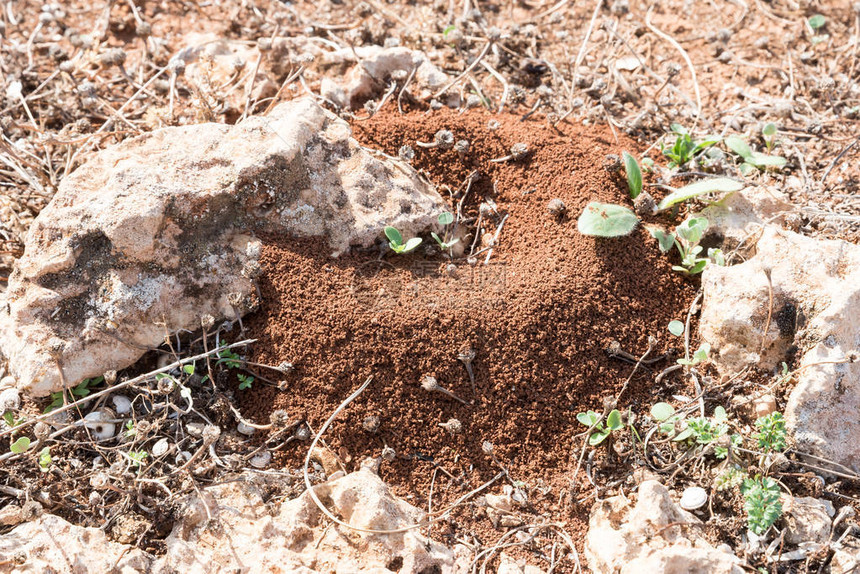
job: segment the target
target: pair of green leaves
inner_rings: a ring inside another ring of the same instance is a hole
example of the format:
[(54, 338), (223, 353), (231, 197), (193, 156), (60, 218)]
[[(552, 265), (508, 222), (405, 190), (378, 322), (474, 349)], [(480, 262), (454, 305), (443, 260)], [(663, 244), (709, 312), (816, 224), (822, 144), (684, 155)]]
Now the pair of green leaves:
[(601, 420), (601, 415), (591, 410), (577, 415), (577, 420), (586, 427), (593, 428), (594, 432), (589, 437), (588, 442), (590, 446), (596, 446), (600, 444), (609, 436), (611, 432), (622, 429), (624, 425), (622, 421), (621, 414), (617, 409), (613, 409), (607, 416), (606, 421), (606, 426), (604, 426)]
[(685, 165), (703, 150), (719, 142), (721, 138), (717, 135), (706, 136), (702, 141), (695, 142), (688, 130), (679, 124), (673, 123), (670, 128), (675, 135), (675, 140), (671, 148), (662, 147), (662, 154), (670, 159), (669, 166), (671, 168)]
[[(452, 241), (444, 241), (439, 235), (432, 231), (431, 235), (442, 250), (447, 250), (460, 241), (456, 238)], [(450, 225), (454, 220), (454, 216), (449, 212), (444, 212), (439, 215), (437, 219), (440, 225), (445, 226)]]
[(385, 235), (389, 241), (389, 246), (395, 253), (404, 254), (413, 250), (422, 243), (422, 239), (419, 237), (414, 237), (405, 242), (403, 240), (401, 233), (395, 228), (391, 226), (387, 226), (384, 230)]

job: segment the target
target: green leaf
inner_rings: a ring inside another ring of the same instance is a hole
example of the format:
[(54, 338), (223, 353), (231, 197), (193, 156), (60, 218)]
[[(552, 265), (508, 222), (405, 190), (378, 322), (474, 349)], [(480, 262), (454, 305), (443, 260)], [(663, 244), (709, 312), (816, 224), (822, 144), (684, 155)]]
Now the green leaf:
[(693, 359), (699, 362), (703, 362), (707, 360), (711, 349), (710, 344), (705, 342), (700, 345), (698, 350), (693, 354)]
[(825, 26), (826, 22), (825, 17), (821, 14), (816, 14), (808, 19), (808, 24), (810, 28), (814, 31), (819, 29)]
[(674, 205), (706, 193), (715, 192), (733, 192), (738, 191), (744, 187), (744, 183), (730, 178), (713, 178), (703, 180), (687, 185), (672, 192), (659, 203), (658, 210), (665, 210)]
[(431, 236), (443, 249), (446, 248), (446, 245), (442, 240), (435, 232), (431, 232)]
[(762, 129), (762, 133), (764, 137), (771, 138), (776, 135), (777, 131), (777, 127), (775, 123), (767, 123)]
[(674, 320), (668, 324), (668, 329), (671, 334), (675, 336), (682, 336), (685, 330), (685, 325), (682, 321)]
[(708, 220), (704, 217), (690, 217), (681, 224), (677, 226), (675, 232), (679, 236), (690, 245), (694, 246), (690, 250), (690, 254), (694, 256), (701, 252), (702, 248), (697, 245), (703, 236), (709, 225)]
[(193, 375), (195, 371), (195, 365), (193, 364), (187, 364), (183, 366), (183, 370), (186, 374)]
[(617, 430), (623, 428), (622, 418), (620, 413), (616, 408), (608, 414), (607, 419), (607, 428), (611, 431)]
[(669, 233), (658, 227), (650, 226), (646, 228), (650, 234), (658, 241), (659, 247), (662, 253), (667, 253), (673, 247), (675, 239), (674, 234)]
[(599, 415), (593, 411), (589, 410), (587, 413), (583, 412), (577, 414), (577, 420), (586, 427), (590, 427), (595, 425), (599, 419)]
[(422, 243), (422, 239), (418, 237), (414, 237), (409, 239), (406, 243), (403, 248), (402, 253), (406, 253), (413, 250)]
[(714, 415), (713, 416), (714, 420), (720, 422), (724, 422), (728, 420), (728, 416), (725, 408), (721, 406), (717, 406), (714, 411)]
[(725, 144), (729, 149), (747, 161), (754, 154), (745, 139), (736, 135), (732, 135), (725, 138)]
[(660, 421), (665, 421), (671, 417), (675, 413), (675, 409), (670, 404), (663, 402), (659, 402), (652, 406), (651, 411), (651, 415), (655, 420)]
[(45, 446), (40, 452), (39, 459), (39, 463), (40, 471), (44, 472), (48, 472), (50, 466), (52, 462), (52, 458), (50, 454), (50, 447)]
[(629, 235), (636, 226), (639, 220), (635, 214), (629, 209), (619, 205), (590, 202), (578, 219), (578, 229), (581, 234), (585, 235), (603, 237), (615, 237)]
[(455, 25), (449, 25), (444, 29), (443, 34), (443, 38), (447, 38), (448, 34), (457, 29)]
[(610, 430), (606, 429), (594, 433), (590, 435), (588, 442), (590, 446), (596, 446), (602, 443), (610, 434)]
[(403, 244), (403, 239), (401, 233), (395, 228), (391, 226), (386, 226), (384, 229), (384, 234), (389, 240), (392, 246), (399, 246)]
[(622, 155), (624, 162), (630, 196), (634, 199), (641, 193), (642, 187), (642, 176), (640, 168), (636, 160), (632, 155), (625, 151), (624, 151)]
[(786, 158), (779, 156), (773, 156), (756, 152), (746, 159), (747, 163), (760, 168), (765, 168), (769, 167), (778, 168), (784, 167), (787, 163)]
[(444, 212), (438, 215), (438, 223), (444, 226), (453, 223), (454, 217), (452, 213), (448, 212)]
[(683, 430), (676, 436), (672, 440), (676, 442), (680, 442), (681, 441), (686, 440), (693, 436), (693, 429), (688, 427)]
[(25, 452), (30, 448), (31, 442), (29, 438), (25, 437), (21, 437), (13, 443), (10, 448), (12, 453), (19, 454)]

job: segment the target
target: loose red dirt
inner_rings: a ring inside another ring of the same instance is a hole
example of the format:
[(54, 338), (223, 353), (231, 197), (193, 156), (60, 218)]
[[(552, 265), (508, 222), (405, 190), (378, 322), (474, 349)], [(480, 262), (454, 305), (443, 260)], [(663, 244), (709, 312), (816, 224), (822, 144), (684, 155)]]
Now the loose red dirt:
[[(487, 267), (482, 253), (473, 267), (461, 258), (453, 278), (447, 272), (443, 254), (428, 255), (424, 244), (408, 257), (387, 253), (379, 263), (379, 250), (330, 259), (319, 243), (276, 237), (265, 237), (261, 282), (263, 307), (248, 322), (249, 335), (258, 339), (253, 361), (274, 364), (290, 360), (297, 369), (286, 377), (287, 391), (265, 387), (241, 394), (245, 414), (264, 422), (273, 409), (283, 409), (317, 429), (358, 385), (372, 375), (373, 383), (338, 418), (324, 438), (349, 470), (366, 457), (378, 457), (386, 445), (396, 450), (397, 459), (381, 464), (382, 477), (414, 505), (426, 508), (435, 464), (457, 479), (437, 474), (432, 503), (436, 509), (499, 473), (499, 463), (528, 488), (548, 487), (542, 495), (531, 490), (532, 514), (549, 513), (581, 534), (588, 508), (557, 504), (575, 469), (581, 441), (574, 438), (585, 429), (574, 418), (582, 410), (603, 411), (603, 399), (615, 396), (631, 373), (632, 365), (610, 357), (606, 349), (617, 340), (622, 349), (638, 356), (647, 349), (649, 335), (661, 339), (655, 357), (672, 343), (665, 327), (671, 319), (683, 319), (697, 287), (674, 271), (642, 227), (628, 237), (604, 241), (578, 234), (575, 219), (589, 201), (629, 203), (624, 177), (605, 170), (606, 155), (635, 147), (628, 139), (617, 144), (606, 127), (566, 126), (557, 131), (541, 120), (522, 121), (518, 115), (492, 116), (481, 111), (397, 114), (394, 110), (354, 124), (354, 135), (362, 144), (395, 156), (401, 145), (431, 140), (438, 129), (448, 129), (471, 144), (469, 153), (416, 148), (413, 164), (441, 188), (450, 187), (452, 212), (471, 172), (481, 173), (464, 200), (463, 216), (477, 219), (480, 201), (494, 200), (498, 213), (484, 217), (484, 232), (494, 234), (504, 214), (508, 216)], [(449, 526), (435, 529), (457, 537), (470, 530), (486, 542), (499, 537), (487, 520), (467, 505)], [(645, 371), (634, 377), (618, 406), (646, 412), (660, 392)], [(527, 144), (532, 152), (526, 161), (493, 163), (519, 141)], [(469, 404), (421, 388), (420, 380), (428, 374)], [(474, 352), (475, 392), (458, 353), (470, 347)], [(285, 450), (277, 462), (299, 468), (306, 449)], [(568, 207), (568, 215), (559, 220), (548, 212), (547, 203), (557, 197)], [(382, 422), (376, 434), (363, 430), (362, 421), (373, 414)], [(439, 425), (454, 417), (462, 423), (462, 431), (454, 436)], [(481, 449), (485, 440), (492, 443), (497, 463)], [(487, 129), (490, 118), (501, 122), (497, 130)], [(659, 370), (672, 363), (665, 361), (651, 366)]]

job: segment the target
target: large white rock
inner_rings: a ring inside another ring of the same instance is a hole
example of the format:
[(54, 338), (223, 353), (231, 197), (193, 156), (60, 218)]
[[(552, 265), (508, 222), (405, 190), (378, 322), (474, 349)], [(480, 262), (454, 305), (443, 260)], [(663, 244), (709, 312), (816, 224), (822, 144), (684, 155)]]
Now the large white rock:
[[(736, 373), (749, 365), (775, 369), (793, 347), (797, 346), (801, 355), (796, 384), (789, 397), (786, 418), (800, 448), (860, 471), (860, 443), (853, 439), (860, 431), (860, 363), (857, 352), (860, 347), (860, 247), (841, 241), (811, 239), (773, 226), (766, 226), (755, 244), (755, 255), (743, 263), (729, 267), (709, 266), (703, 274), (704, 297), (700, 327), (701, 338), (712, 345), (715, 364), (723, 373)], [(770, 307), (770, 288), (774, 298)]]
[[(321, 512), (306, 493), (275, 508), (269, 507), (252, 478), (246, 477), (201, 490), (202, 496), (195, 495), (186, 501), (181, 517), (165, 542), (166, 554), (156, 558), (126, 545), (109, 542), (102, 530), (75, 526), (56, 516), (44, 515), (35, 521), (21, 525), (0, 538), (0, 557), (21, 563), (10, 572), (109, 572), (116, 562), (117, 572), (163, 574), (179, 572), (191, 574), (209, 574), (233, 572), (267, 572), (314, 573), (347, 572), (355, 574), (385, 572), (394, 569), (402, 574), (467, 571), (471, 556), (455, 563), (454, 551), (424, 537), (418, 529), (402, 533), (383, 535), (366, 534), (332, 524)], [(316, 492), (330, 510), (351, 525), (366, 529), (389, 530), (417, 524), (424, 516), (422, 511), (393, 496), (378, 476), (369, 471), (361, 470), (317, 486)], [(0, 572), (11, 571), (1, 564)]]
[(146, 349), (161, 345), (167, 332), (198, 329), (203, 315), (232, 319), (254, 306), (256, 269), (261, 247), (254, 234), (263, 231), (298, 237), (319, 237), (319, 250), (340, 254), (353, 245), (369, 246), (380, 237), (384, 225), (393, 225), (410, 237), (433, 225), (445, 204), (434, 188), (407, 165), (367, 151), (351, 138), (348, 124), (317, 105), (311, 98), (304, 98), (280, 105), (268, 117), (251, 117), (237, 125), (205, 124), (156, 130), (103, 151), (62, 181), (56, 196), (34, 222), (26, 242), (24, 255), (16, 262), (0, 312), (0, 349), (9, 361), (20, 388), (38, 397), (102, 373), (131, 365)]
[(702, 537), (698, 519), (673, 502), (667, 489), (657, 481), (649, 480), (640, 484), (635, 505), (623, 496), (612, 497), (597, 503), (592, 507), (585, 547), (585, 554), (591, 571), (603, 574), (687, 574), (691, 572), (706, 572), (710, 574), (741, 574), (740, 560), (732, 554), (713, 547)]

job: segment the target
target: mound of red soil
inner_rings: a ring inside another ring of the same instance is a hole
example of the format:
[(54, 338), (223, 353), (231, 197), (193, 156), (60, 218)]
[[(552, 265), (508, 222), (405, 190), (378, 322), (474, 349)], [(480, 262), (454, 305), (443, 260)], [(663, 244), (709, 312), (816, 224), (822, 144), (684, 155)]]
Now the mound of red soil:
[[(606, 155), (635, 147), (628, 139), (616, 145), (608, 128), (583, 126), (548, 127), (545, 122), (476, 111), (397, 114), (394, 110), (354, 124), (355, 137), (364, 145), (395, 156), (401, 145), (432, 141), (436, 130), (448, 129), (471, 144), (467, 154), (415, 147), (414, 165), (442, 189), (449, 186), (453, 212), (472, 171), (481, 173), (464, 199), (463, 215), (477, 220), (480, 202), (493, 200), (497, 211), (486, 210), (481, 227), (492, 236), (507, 215), (488, 265), (483, 251), (474, 265), (455, 259), (456, 271), (449, 275), (444, 254), (426, 254), (430, 239), (406, 257), (389, 252), (379, 261), (380, 250), (330, 259), (319, 243), (278, 237), (264, 238), (261, 310), (245, 325), (258, 341), (253, 360), (270, 364), (292, 361), (296, 370), (287, 377), (288, 391), (256, 386), (252, 392), (240, 393), (246, 415), (265, 423), (271, 410), (281, 408), (317, 429), (342, 401), (370, 375), (374, 382), (338, 418), (324, 440), (354, 468), (364, 457), (378, 457), (386, 444), (396, 450), (398, 458), (382, 465), (382, 476), (415, 504), (426, 507), (433, 461), (473, 488), (500, 470), (481, 447), (488, 440), (514, 480), (557, 487), (538, 508), (550, 509), (569, 480), (580, 444), (572, 438), (585, 429), (574, 418), (583, 409), (603, 410), (603, 399), (617, 394), (633, 367), (608, 355), (607, 348), (617, 340), (623, 350), (640, 356), (647, 348), (649, 334), (660, 339), (659, 355), (672, 343), (666, 327), (671, 319), (683, 319), (696, 287), (676, 273), (642, 227), (628, 237), (606, 240), (579, 235), (575, 221), (588, 201), (629, 203), (623, 175), (605, 170)], [(643, 412), (654, 399), (653, 376), (644, 371), (634, 377), (619, 406)], [(433, 501), (434, 509), (464, 492), (439, 475)], [(525, 160), (492, 163), (520, 141), (532, 152)], [(424, 375), (429, 375), (468, 404), (421, 387)], [(298, 467), (305, 450), (287, 448), (278, 461), (290, 467)], [(569, 215), (558, 220), (546, 207), (553, 197), (563, 200)], [(459, 352), (473, 350), (474, 389)], [(364, 430), (361, 422), (370, 415), (378, 416), (381, 424), (375, 433)], [(454, 417), (462, 423), (462, 431), (453, 435), (440, 425)], [(501, 123), (495, 131), (488, 128), (490, 118)], [(651, 366), (658, 370), (672, 363), (666, 361)]]

